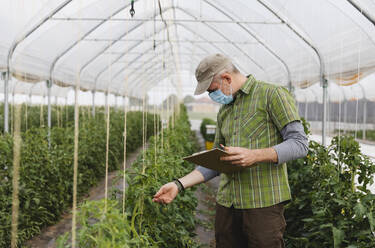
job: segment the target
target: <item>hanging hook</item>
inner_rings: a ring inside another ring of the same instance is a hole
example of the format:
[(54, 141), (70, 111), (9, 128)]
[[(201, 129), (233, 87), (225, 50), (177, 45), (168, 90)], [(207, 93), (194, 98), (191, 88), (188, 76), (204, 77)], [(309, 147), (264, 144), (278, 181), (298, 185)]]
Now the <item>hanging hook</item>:
[(134, 0), (131, 0), (131, 7), (130, 11), (129, 11), (132, 18), (133, 18), (134, 14), (135, 14), (134, 5)]

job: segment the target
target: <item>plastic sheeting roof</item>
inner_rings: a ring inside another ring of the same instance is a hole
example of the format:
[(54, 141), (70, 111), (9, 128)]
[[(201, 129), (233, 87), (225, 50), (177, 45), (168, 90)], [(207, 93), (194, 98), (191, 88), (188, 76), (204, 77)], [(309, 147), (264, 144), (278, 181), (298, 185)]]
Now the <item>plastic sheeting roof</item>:
[(46, 80), (52, 78), (57, 85), (74, 85), (79, 81), (82, 89), (106, 91), (121, 95), (128, 94), (139, 96), (139, 91), (149, 90), (163, 79), (184, 71), (194, 72), (196, 66), (204, 56), (214, 53), (224, 53), (231, 57), (242, 72), (254, 74), (257, 78), (284, 85), (290, 82), (295, 86), (306, 87), (319, 81), (322, 72), (327, 79), (341, 83), (346, 80), (356, 82), (375, 70), (375, 2), (371, 0), (260, 0), (253, 1), (199, 0), (182, 1), (174, 0), (161, 0), (159, 10), (159, 1), (135, 0), (135, 18), (130, 18), (130, 0), (36, 0), (32, 1), (10, 0), (3, 0), (0, 12), (0, 70), (7, 70), (8, 66), (13, 74), (22, 75), (27, 79)]

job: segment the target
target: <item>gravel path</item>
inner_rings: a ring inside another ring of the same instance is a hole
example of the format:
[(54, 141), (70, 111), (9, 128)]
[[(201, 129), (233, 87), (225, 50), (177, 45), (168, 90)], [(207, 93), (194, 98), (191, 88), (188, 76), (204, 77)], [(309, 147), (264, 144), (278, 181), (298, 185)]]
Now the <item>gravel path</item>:
[[(198, 221), (195, 231), (197, 235), (196, 240), (205, 247), (215, 247), (214, 227), (215, 209), (215, 199), (217, 188), (219, 184), (219, 177), (217, 177), (199, 187), (195, 194), (198, 200), (198, 204), (196, 214), (196, 218)], [(196, 130), (196, 135), (202, 150), (205, 150), (205, 144), (202, 136), (199, 131)]]

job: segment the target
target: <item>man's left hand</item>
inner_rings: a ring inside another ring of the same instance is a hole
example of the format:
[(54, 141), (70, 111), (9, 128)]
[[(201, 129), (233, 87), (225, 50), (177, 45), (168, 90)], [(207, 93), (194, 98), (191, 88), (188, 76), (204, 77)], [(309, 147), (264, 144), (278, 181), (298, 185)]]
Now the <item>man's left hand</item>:
[(229, 155), (221, 157), (221, 160), (226, 161), (228, 161), (235, 165), (239, 165), (244, 167), (248, 167), (258, 162), (257, 158), (258, 156), (257, 152), (258, 151), (240, 147), (224, 147), (224, 149)]

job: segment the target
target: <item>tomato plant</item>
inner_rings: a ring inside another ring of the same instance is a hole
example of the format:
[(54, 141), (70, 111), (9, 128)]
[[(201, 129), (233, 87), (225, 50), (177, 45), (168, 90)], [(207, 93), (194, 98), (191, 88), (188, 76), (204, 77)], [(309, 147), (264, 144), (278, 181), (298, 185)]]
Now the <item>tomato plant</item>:
[[(286, 216), (287, 224), (286, 239), (287, 247), (356, 247), (367, 248), (374, 247), (375, 241), (374, 231), (375, 225), (375, 196), (368, 188), (373, 182), (373, 176), (375, 172), (375, 164), (366, 156), (361, 153), (358, 142), (351, 136), (338, 136), (332, 140), (332, 144), (326, 148), (315, 142), (310, 141), (309, 152), (306, 158), (297, 160), (289, 163), (288, 168), (289, 179), (293, 198), (286, 208)], [(356, 179), (358, 182), (356, 187)]]

